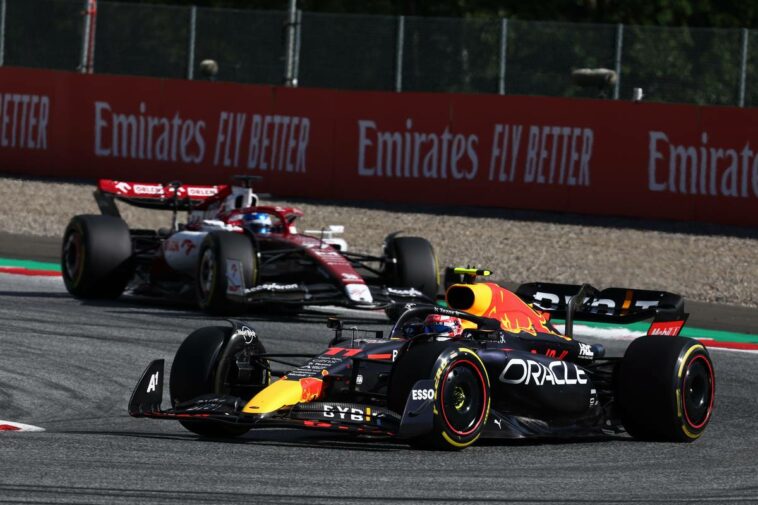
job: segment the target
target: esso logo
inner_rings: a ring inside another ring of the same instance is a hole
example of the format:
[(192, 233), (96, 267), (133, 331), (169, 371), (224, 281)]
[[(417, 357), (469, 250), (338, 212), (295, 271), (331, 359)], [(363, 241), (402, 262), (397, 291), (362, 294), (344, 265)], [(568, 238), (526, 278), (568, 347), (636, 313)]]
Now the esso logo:
[(431, 389), (416, 389), (412, 390), (412, 400), (429, 400), (434, 398), (434, 390), (430, 388)]

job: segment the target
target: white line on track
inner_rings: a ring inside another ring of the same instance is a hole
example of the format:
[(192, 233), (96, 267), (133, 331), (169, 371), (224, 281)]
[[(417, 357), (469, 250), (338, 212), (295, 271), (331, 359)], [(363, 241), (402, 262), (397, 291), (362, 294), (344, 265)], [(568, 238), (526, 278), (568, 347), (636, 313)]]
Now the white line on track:
[[(574, 324), (574, 336), (589, 337), (604, 339), (619, 340), (631, 340), (646, 334), (647, 332), (633, 331), (623, 328), (597, 328), (578, 324)], [(561, 332), (565, 331), (565, 325), (556, 324), (555, 328)]]
[[(646, 335), (646, 332), (634, 331), (622, 328), (597, 328), (581, 325), (574, 325), (574, 335), (577, 337), (587, 337), (611, 340), (630, 341), (636, 338)], [(714, 340), (705, 338), (699, 338), (696, 340), (706, 341), (705, 345), (710, 352), (717, 351), (725, 351), (745, 353), (758, 353), (758, 350), (750, 349), (741, 349), (713, 346), (707, 344), (707, 340)], [(564, 332), (564, 325), (555, 324), (555, 326), (560, 332)]]

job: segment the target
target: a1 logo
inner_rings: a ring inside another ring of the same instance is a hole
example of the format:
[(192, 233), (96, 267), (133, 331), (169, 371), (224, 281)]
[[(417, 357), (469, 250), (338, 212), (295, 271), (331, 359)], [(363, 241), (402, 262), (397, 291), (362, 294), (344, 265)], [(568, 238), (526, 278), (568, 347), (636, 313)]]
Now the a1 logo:
[(147, 393), (148, 393), (152, 392), (157, 390), (156, 389), (159, 384), (159, 373), (161, 372), (155, 372), (155, 373), (151, 375), (150, 381), (147, 388)]

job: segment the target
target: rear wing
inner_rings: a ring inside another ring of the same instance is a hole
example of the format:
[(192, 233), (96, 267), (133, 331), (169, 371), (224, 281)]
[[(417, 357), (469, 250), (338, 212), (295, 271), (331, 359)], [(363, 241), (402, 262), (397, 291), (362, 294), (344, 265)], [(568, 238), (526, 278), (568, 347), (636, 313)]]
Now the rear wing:
[(518, 287), (515, 292), (521, 299), (553, 317), (566, 319), (566, 334), (570, 336), (572, 325), (574, 320), (627, 324), (652, 319), (653, 321), (648, 331), (648, 335), (666, 335), (675, 336), (679, 334), (688, 317), (684, 310), (684, 299), (679, 295), (670, 292), (621, 288), (610, 288), (599, 290), (588, 284), (580, 285), (549, 283), (527, 283)]
[(114, 199), (139, 207), (164, 210), (185, 211), (205, 208), (211, 203), (221, 200), (231, 193), (230, 186), (226, 185), (209, 186), (205, 185), (189, 185), (173, 182), (166, 185), (155, 183), (130, 182), (104, 179), (99, 179), (98, 184), (98, 189), (95, 193), (95, 198), (102, 213), (109, 215), (118, 215), (118, 211), (113, 204)]

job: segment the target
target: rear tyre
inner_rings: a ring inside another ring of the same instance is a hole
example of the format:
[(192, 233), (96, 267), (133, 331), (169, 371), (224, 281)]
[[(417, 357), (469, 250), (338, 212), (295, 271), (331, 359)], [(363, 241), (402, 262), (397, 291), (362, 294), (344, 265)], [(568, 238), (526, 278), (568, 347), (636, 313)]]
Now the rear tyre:
[(196, 298), (198, 306), (203, 310), (214, 315), (231, 315), (239, 313), (244, 309), (244, 290), (254, 286), (257, 275), (257, 257), (255, 247), (248, 236), (224, 231), (210, 232), (202, 242), (199, 253), (199, 259), (196, 277)]
[(428, 297), (434, 299), (439, 289), (439, 276), (438, 263), (433, 247), (426, 239), (419, 237), (390, 237), (385, 246), (385, 254), (388, 260), (385, 269), (386, 282), (393, 287), (414, 288), (421, 292)]
[(489, 416), (490, 402), (490, 384), (486, 368), (477, 354), (471, 349), (448, 343), (434, 343), (411, 349), (402, 355), (394, 367), (389, 390), (389, 408), (402, 415), (409, 394), (414, 384), (421, 379), (434, 378), (434, 411), (432, 431), (411, 441), (411, 445), (416, 447), (439, 450), (461, 450), (473, 444), (479, 437)]
[(677, 442), (692, 442), (701, 436), (710, 420), (715, 396), (715, 376), (712, 362), (705, 347), (695, 340), (682, 337), (658, 336), (644, 336), (633, 341), (625, 353), (620, 367), (617, 398), (622, 423), (630, 435), (637, 439)]
[(76, 297), (84, 299), (113, 299), (121, 295), (133, 274), (132, 247), (128, 226), (121, 218), (103, 215), (79, 215), (71, 219), (65, 231), (62, 246), (61, 264), (64, 283), (68, 291)]
[[(240, 394), (239, 387), (232, 386), (236, 378), (237, 370), (236, 365), (225, 367), (227, 376), (217, 381), (216, 374), (220, 367), (219, 361), (224, 347), (233, 330), (225, 327), (206, 327), (193, 332), (186, 338), (177, 351), (172, 365), (170, 377), (170, 395), (172, 407), (200, 396), (209, 394), (220, 395)], [(245, 425), (236, 425), (211, 421), (197, 421), (179, 420), (180, 424), (190, 431), (202, 436), (226, 438), (240, 436), (251, 429)], [(254, 368), (251, 381), (243, 387), (246, 392), (242, 399), (246, 401), (257, 391), (268, 385), (271, 377), (264, 363), (255, 360), (251, 362)], [(263, 345), (256, 339), (254, 353), (265, 353)]]

